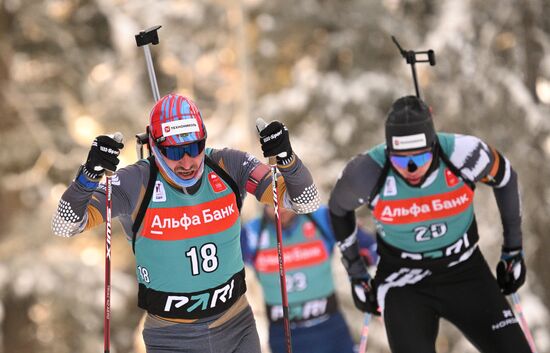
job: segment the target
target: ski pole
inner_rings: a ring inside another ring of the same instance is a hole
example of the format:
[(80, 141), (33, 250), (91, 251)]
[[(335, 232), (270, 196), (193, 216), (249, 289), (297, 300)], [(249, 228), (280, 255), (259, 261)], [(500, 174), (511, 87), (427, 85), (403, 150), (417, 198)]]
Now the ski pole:
[[(111, 223), (112, 197), (112, 182), (111, 178), (114, 171), (105, 170), (106, 181), (105, 185), (106, 199), (106, 210), (105, 233), (105, 275), (104, 298), (104, 353), (110, 353), (110, 323), (111, 313), (110, 309), (111, 277), (111, 234), (112, 230)], [(123, 136), (119, 131), (111, 137), (118, 142), (122, 144)]]
[[(135, 35), (136, 43), (138, 47), (143, 47), (145, 56), (147, 69), (149, 78), (154, 100), (156, 103), (160, 98), (159, 89), (154, 68), (153, 61), (149, 45), (155, 45), (159, 43), (158, 30), (162, 27), (158, 25), (142, 31)], [(139, 158), (143, 158), (143, 145), (148, 145), (148, 132), (136, 134), (136, 149)], [(150, 155), (150, 148), (149, 153)]]
[[(282, 239), (282, 227), (279, 215), (278, 195), (277, 184), (277, 168), (276, 157), (274, 156), (268, 159), (272, 174), (272, 181), (273, 199), (274, 213), (276, 225), (277, 243), (277, 249), (279, 268), (280, 283), (281, 291), (283, 315), (283, 320), (286, 343), (286, 347), (287, 353), (291, 353), (292, 351), (290, 326), (288, 301), (286, 285), (286, 275), (284, 265), (284, 259)], [(259, 134), (267, 125), (263, 119), (259, 118), (256, 121), (256, 127)]]
[[(435, 54), (433, 50), (422, 51), (404, 50), (399, 44), (396, 38), (393, 35), (391, 38), (398, 48), (401, 54), (406, 60), (407, 64), (410, 64), (417, 98), (421, 98), (420, 95), (420, 90), (419, 90), (417, 77), (415, 63), (429, 62), (431, 66), (435, 66), (436, 63), (435, 58)], [(422, 60), (417, 58), (418, 54), (427, 54), (427, 59)]]
[(367, 313), (365, 313), (362, 331), (361, 332), (361, 337), (360, 342), (359, 349), (358, 353), (364, 353), (367, 351), (368, 335), (369, 327), (369, 323), (371, 318), (371, 314)]
[(149, 77), (152, 91), (155, 102), (157, 102), (160, 98), (158, 86), (154, 69), (153, 62), (150, 49), (149, 44), (155, 45), (159, 43), (158, 30), (162, 26), (158, 25), (142, 31), (135, 35), (136, 43), (138, 47), (143, 47), (145, 55), (146, 63)]
[(519, 294), (518, 295), (517, 292), (511, 294), (512, 301), (516, 310), (518, 316), (520, 320), (523, 331), (530, 347), (532, 353), (536, 353), (536, 347), (530, 330), (526, 321), (520, 301)]

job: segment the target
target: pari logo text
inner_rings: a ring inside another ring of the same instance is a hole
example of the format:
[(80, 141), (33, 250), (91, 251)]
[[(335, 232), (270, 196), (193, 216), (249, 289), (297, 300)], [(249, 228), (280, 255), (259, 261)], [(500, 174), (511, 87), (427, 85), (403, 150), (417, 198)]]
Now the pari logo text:
[(169, 312), (182, 309), (189, 313), (206, 310), (210, 308), (214, 308), (219, 304), (228, 302), (233, 296), (235, 281), (233, 278), (231, 282), (209, 292), (191, 295), (171, 295), (166, 298), (164, 309), (165, 312)]

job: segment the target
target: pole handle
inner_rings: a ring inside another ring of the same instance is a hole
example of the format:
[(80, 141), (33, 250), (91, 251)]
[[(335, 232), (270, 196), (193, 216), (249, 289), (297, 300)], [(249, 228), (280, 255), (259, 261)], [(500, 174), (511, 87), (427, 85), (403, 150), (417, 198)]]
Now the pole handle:
[(258, 133), (259, 133), (266, 128), (267, 124), (268, 125), (266, 121), (260, 117), (259, 116), (256, 120), (256, 128)]
[[(256, 127), (258, 134), (268, 126), (267, 122), (263, 119), (259, 117), (256, 121)], [(276, 156), (272, 156), (268, 157), (268, 162), (270, 165), (271, 166), (275, 166), (277, 165)]]
[[(124, 138), (122, 133), (117, 131), (115, 133), (107, 135), (108, 136), (115, 140), (116, 142), (121, 143), (122, 143)], [(106, 169), (105, 170), (105, 175), (108, 177), (112, 176), (114, 173), (115, 172), (110, 170)]]

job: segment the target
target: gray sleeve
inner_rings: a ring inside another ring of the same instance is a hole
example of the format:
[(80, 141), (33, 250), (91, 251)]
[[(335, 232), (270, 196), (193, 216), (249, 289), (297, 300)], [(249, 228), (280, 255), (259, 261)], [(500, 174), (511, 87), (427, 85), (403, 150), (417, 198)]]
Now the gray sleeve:
[[(105, 185), (100, 183), (95, 190), (85, 188), (77, 182), (73, 181), (62, 196), (52, 220), (52, 230), (55, 235), (66, 237), (73, 236), (104, 222), (106, 202)], [(149, 174), (149, 165), (142, 160), (134, 164), (121, 169), (112, 175), (112, 218), (123, 216), (129, 217), (137, 206), (138, 202), (142, 197)]]
[(344, 216), (348, 211), (353, 211), (366, 203), (372, 190), (375, 186), (382, 171), (382, 167), (367, 154), (365, 153), (356, 156), (347, 164), (337, 181), (330, 195), (329, 206), (331, 213), (337, 216)]
[(349, 276), (358, 278), (368, 276), (367, 269), (360, 257), (359, 246), (357, 239), (357, 227), (355, 215), (355, 210), (368, 202), (369, 197), (378, 180), (382, 171), (382, 167), (377, 163), (367, 154), (361, 154), (352, 159), (346, 166), (343, 171), (331, 193), (329, 203), (331, 222), (337, 242), (337, 245), (342, 253), (343, 263)]
[[(247, 184), (252, 183), (256, 185), (269, 173), (269, 168), (262, 168), (262, 163), (254, 156), (248, 153), (228, 148), (223, 149), (213, 149), (211, 156), (212, 160), (223, 168), (228, 173), (238, 186), (240, 195), (243, 200), (246, 197), (247, 191), (255, 191)], [(256, 175), (257, 179), (252, 182), (252, 175)], [(263, 169), (263, 172), (258, 173), (259, 169)]]
[(511, 174), (508, 182), (503, 187), (493, 189), (497, 204), (500, 214), (503, 227), (503, 234), (504, 240), (503, 245), (505, 248), (512, 249), (522, 247), (522, 232), (521, 225), (522, 221), (521, 216), (521, 206), (517, 175), (512, 168), (510, 171)]
[(503, 227), (504, 242), (503, 246), (507, 248), (517, 248), (522, 246), (521, 213), (521, 206), (518, 183), (518, 178), (508, 159), (495, 149), (491, 147), (475, 136), (456, 135), (454, 151), (450, 157), (452, 163), (459, 168), (463, 175), (475, 182), (482, 182), (487, 185), (492, 187), (500, 214)]
[[(272, 203), (273, 199), (271, 192), (272, 178), (270, 167), (263, 163), (255, 157), (247, 153), (240, 151), (226, 148), (221, 150), (213, 150), (211, 157), (217, 163), (234, 179), (238, 186), (243, 199), (247, 192), (254, 195), (258, 201), (268, 204)], [(315, 211), (320, 206), (320, 200), (318, 192), (311, 175), (309, 171), (303, 164), (299, 158), (295, 155), (294, 161), (288, 166), (279, 166), (280, 173), (282, 177), (278, 185), (278, 190), (282, 191), (279, 197), (282, 201), (285, 208), (291, 209), (298, 213), (307, 213)]]
[[(309, 171), (296, 154), (294, 154), (294, 160), (288, 166), (277, 166), (284, 180), (286, 188), (283, 199), (283, 204), (285, 208), (289, 208), (300, 214), (310, 213), (316, 211), (320, 206), (320, 197), (317, 188)], [(269, 184), (272, 182), (270, 177)]]

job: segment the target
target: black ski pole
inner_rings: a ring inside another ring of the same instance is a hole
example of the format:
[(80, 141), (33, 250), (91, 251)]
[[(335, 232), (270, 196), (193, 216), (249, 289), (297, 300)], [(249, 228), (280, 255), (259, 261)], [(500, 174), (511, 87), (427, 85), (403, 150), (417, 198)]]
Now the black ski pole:
[[(159, 43), (158, 31), (162, 26), (157, 25), (142, 31), (135, 35), (136, 43), (138, 47), (143, 47), (145, 56), (148, 74), (153, 95), (154, 101), (157, 102), (160, 98), (159, 90), (150, 49), (148, 45), (155, 45)], [(144, 145), (148, 146), (149, 156), (151, 152), (148, 143), (148, 131), (142, 133), (136, 134), (136, 148), (139, 159), (143, 158), (143, 147)]]
[[(416, 96), (421, 99), (418, 83), (415, 64), (418, 63), (428, 62), (432, 66), (436, 66), (435, 54), (433, 50), (421, 51), (405, 50), (401, 47), (396, 38), (393, 35), (391, 38), (398, 48), (401, 54), (406, 61), (406, 63), (411, 65), (412, 74), (415, 88)], [(428, 58), (420, 59), (418, 58), (417, 55), (426, 55)]]

